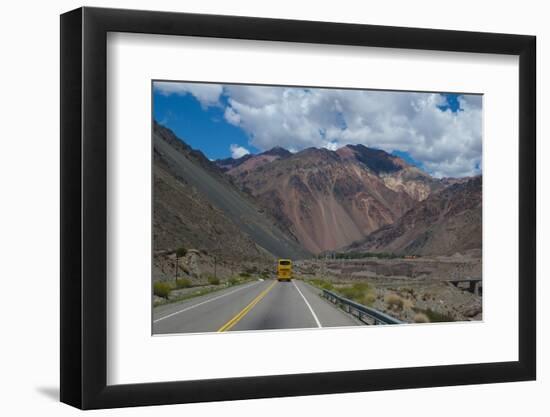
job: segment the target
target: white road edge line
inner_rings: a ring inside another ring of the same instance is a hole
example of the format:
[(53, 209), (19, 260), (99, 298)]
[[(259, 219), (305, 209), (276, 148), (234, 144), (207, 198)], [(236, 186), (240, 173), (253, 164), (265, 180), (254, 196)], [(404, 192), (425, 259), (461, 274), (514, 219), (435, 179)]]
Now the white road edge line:
[(167, 315), (163, 317), (153, 320), (153, 324), (161, 321), (168, 318), (176, 315), (190, 310), (194, 308), (219, 299), (232, 294), (236, 292), (252, 286), (263, 281), (257, 281), (250, 284), (236, 289), (232, 291), (204, 301), (190, 306), (183, 309)]
[(294, 279), (292, 282), (294, 286), (297, 290), (303, 299), (305, 303), (309, 309), (318, 327), (318, 328), (322, 328), (322, 326), (317, 316), (309, 303), (306, 298), (298, 287)]

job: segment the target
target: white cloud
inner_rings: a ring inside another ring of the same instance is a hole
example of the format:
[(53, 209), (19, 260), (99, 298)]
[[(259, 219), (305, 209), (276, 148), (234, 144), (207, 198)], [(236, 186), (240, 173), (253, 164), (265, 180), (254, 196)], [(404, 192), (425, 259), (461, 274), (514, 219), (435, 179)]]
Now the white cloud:
[(340, 148), (341, 147), (338, 142), (328, 142), (323, 146), (327, 149), (334, 151)]
[(164, 95), (179, 94), (179, 95), (192, 94), (201, 104), (205, 108), (212, 106), (220, 105), (220, 97), (223, 91), (223, 87), (218, 84), (205, 84), (193, 83), (171, 82), (154, 82), (154, 89)]
[(350, 144), (362, 144), (391, 152), (397, 150), (408, 152), (413, 158), (421, 162), (430, 173), (439, 176), (458, 176), (473, 175), (480, 172), (481, 160), (482, 103), (481, 96), (459, 96), (460, 111), (440, 110), (447, 102), (441, 94), (355, 90), (319, 89), (255, 86), (199, 84), (182, 83), (159, 91), (181, 91), (193, 94), (204, 106), (219, 105), (224, 107), (224, 117), (227, 122), (241, 128), (248, 134), (250, 144), (261, 151), (280, 146), (298, 151), (311, 146), (333, 149)]
[(438, 176), (461, 176), (478, 174), (481, 161), (481, 96), (464, 96), (459, 98), (461, 112), (441, 111), (440, 106), (447, 104), (445, 97), (439, 94), (353, 90), (225, 86), (224, 94), (228, 97), (228, 106), (225, 113), (228, 121), (239, 126), (249, 134), (251, 144), (262, 151), (277, 145), (298, 150), (313, 146), (334, 149), (349, 144), (361, 143), (368, 146), (383, 149), (389, 152), (396, 150), (408, 152), (414, 159), (421, 161), (429, 172)]
[(230, 147), (232, 158), (237, 159), (242, 157), (250, 153), (247, 149), (243, 147), (236, 144), (231, 144)]
[(231, 124), (238, 126), (240, 122), (240, 118), (239, 114), (234, 111), (231, 107), (227, 107), (224, 113), (224, 118)]

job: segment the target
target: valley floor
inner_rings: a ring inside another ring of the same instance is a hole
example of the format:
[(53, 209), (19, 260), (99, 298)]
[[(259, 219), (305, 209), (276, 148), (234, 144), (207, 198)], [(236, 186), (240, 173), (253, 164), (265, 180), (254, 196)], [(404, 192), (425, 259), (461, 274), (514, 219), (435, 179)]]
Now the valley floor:
[(321, 288), (329, 289), (355, 301), (386, 313), (406, 322), (438, 322), (482, 320), (482, 300), (481, 257), (457, 255), (452, 257), (425, 257), (414, 259), (397, 258), (393, 259), (370, 258), (349, 260), (309, 260), (296, 263), (296, 274), (301, 278), (309, 281)]

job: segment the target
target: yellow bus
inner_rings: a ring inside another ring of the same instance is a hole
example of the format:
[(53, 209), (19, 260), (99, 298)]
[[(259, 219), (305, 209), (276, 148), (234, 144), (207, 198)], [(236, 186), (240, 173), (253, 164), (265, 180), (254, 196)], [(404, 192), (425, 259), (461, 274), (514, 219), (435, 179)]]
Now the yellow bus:
[(292, 278), (292, 261), (288, 259), (279, 259), (277, 265), (277, 280), (280, 281), (290, 281)]

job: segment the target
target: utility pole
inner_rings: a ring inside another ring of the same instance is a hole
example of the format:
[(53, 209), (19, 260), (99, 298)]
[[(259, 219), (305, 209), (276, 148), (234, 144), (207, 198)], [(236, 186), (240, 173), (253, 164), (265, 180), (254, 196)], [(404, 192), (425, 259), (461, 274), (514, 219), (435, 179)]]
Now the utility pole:
[(179, 260), (178, 254), (177, 250), (175, 254), (176, 256), (175, 273), (175, 281), (177, 285), (178, 272)]

